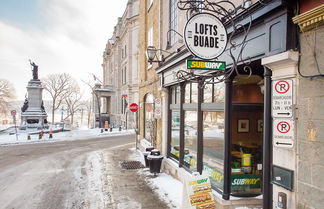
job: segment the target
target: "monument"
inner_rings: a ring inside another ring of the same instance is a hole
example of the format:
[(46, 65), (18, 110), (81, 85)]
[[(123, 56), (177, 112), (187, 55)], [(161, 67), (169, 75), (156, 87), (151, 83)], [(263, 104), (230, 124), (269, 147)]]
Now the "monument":
[(41, 81), (38, 78), (38, 66), (33, 62), (29, 60), (32, 67), (32, 72), (33, 78), (28, 82), (27, 89), (27, 95), (28, 95), (25, 99), (23, 106), (21, 109), (21, 124), (20, 128), (21, 130), (32, 129), (46, 129), (49, 127), (47, 121), (47, 114), (45, 110), (44, 105), (42, 98), (42, 93), (43, 89)]

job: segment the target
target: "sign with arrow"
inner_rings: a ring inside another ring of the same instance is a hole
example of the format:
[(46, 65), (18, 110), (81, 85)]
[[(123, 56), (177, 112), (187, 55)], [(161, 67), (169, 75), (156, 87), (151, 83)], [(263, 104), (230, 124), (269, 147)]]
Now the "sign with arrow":
[(277, 147), (288, 148), (292, 148), (294, 144), (294, 121), (290, 119), (274, 119), (273, 122), (273, 145)]
[(272, 117), (277, 118), (292, 118), (293, 116), (293, 81), (289, 79), (285, 80), (279, 80), (273, 81), (272, 90)]

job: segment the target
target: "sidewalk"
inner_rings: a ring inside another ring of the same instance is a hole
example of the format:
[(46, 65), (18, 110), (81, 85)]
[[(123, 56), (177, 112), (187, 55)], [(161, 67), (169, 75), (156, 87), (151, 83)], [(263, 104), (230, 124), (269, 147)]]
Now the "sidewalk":
[(125, 161), (141, 161), (143, 164), (143, 160), (140, 152), (135, 150), (133, 145), (128, 145), (126, 146), (118, 147), (105, 152), (104, 161), (106, 166), (107, 182), (107, 190), (113, 191), (106, 194), (111, 195), (108, 208), (117, 209), (157, 209), (180, 208), (180, 204), (182, 192), (182, 184), (173, 178), (161, 172), (157, 177), (150, 173), (148, 168), (130, 169), (129, 170), (122, 168), (121, 163)]

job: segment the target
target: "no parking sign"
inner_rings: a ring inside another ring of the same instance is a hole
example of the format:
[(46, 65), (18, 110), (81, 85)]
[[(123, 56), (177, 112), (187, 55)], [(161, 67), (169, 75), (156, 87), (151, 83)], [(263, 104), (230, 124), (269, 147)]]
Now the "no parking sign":
[(273, 124), (273, 145), (277, 147), (292, 148), (294, 144), (294, 121), (290, 119), (274, 119)]
[(293, 81), (289, 79), (285, 79), (287, 80), (279, 80), (273, 81), (272, 92), (272, 117), (291, 118), (293, 115), (293, 107), (292, 109), (293, 103)]

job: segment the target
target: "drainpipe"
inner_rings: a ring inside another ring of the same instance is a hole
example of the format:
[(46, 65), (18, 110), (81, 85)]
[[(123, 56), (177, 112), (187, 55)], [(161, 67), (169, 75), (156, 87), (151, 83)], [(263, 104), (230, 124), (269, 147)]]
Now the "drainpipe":
[(204, 79), (202, 79), (198, 81), (198, 99), (197, 104), (198, 102), (197, 119), (198, 122), (197, 127), (197, 173), (198, 171), (201, 175), (202, 174), (203, 168), (203, 113), (201, 107), (202, 102), (203, 104), (203, 89)]
[(224, 185), (222, 198), (225, 200), (229, 200), (230, 199), (231, 187), (231, 136), (232, 122), (231, 118), (232, 114), (232, 78), (227, 78), (225, 81), (225, 93), (226, 91), (225, 100), (225, 120), (224, 141)]
[(179, 143), (180, 148), (179, 163), (179, 167), (182, 167), (184, 164), (184, 145), (185, 147), (184, 140), (184, 125), (185, 125), (184, 121), (185, 117), (184, 116), (185, 112), (184, 111), (183, 106), (185, 99), (185, 85), (186, 84), (182, 83), (180, 85), (180, 120), (180, 132), (179, 136), (180, 144)]
[(265, 87), (264, 96), (264, 121), (263, 144), (263, 179), (262, 185), (263, 195), (263, 209), (268, 209), (272, 208), (272, 196), (271, 173), (272, 151), (272, 129), (271, 106), (271, 78), (272, 74), (271, 70), (266, 67), (264, 67), (264, 83)]

